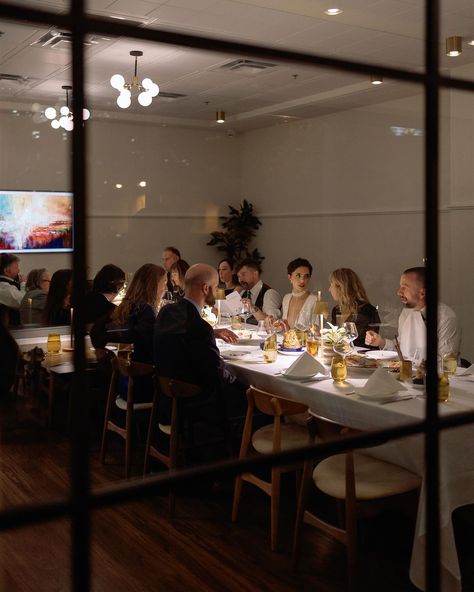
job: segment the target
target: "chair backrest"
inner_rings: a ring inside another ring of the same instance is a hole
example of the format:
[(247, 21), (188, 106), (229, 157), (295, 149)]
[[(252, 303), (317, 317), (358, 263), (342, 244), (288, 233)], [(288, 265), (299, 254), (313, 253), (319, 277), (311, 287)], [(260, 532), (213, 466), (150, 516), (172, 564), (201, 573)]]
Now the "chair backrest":
[(185, 382), (178, 379), (171, 378), (155, 375), (154, 378), (156, 387), (158, 388), (160, 392), (166, 396), (174, 399), (183, 398), (188, 398), (196, 396), (201, 392), (201, 388), (197, 385)]
[(258, 389), (251, 385), (247, 391), (247, 397), (249, 404), (251, 407), (255, 406), (259, 411), (267, 415), (276, 417), (296, 415), (308, 411), (308, 405), (296, 401), (290, 400), (281, 396)]
[(114, 371), (124, 377), (134, 378), (152, 374), (154, 369), (152, 365), (140, 362), (130, 361), (129, 359), (123, 358), (114, 357), (112, 361), (112, 366)]

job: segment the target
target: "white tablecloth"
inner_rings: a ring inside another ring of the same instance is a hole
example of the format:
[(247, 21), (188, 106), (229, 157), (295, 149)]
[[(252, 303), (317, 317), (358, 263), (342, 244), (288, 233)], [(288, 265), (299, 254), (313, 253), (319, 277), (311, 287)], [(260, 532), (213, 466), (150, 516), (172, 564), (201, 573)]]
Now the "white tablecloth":
[[(277, 374), (294, 362), (294, 357), (279, 355), (276, 363), (269, 364), (232, 361), (232, 366), (238, 378), (243, 382), (305, 403), (317, 413), (348, 426), (365, 430), (387, 428), (419, 420), (424, 417), (426, 401), (423, 393), (410, 386), (409, 389), (418, 394), (417, 398), (382, 405), (364, 401), (356, 395), (346, 395), (348, 389), (342, 389), (333, 384), (332, 380), (309, 383), (303, 383), (285, 378)], [(474, 502), (474, 425), (443, 431), (440, 441), (440, 489), (442, 568), (442, 590), (446, 592), (456, 592), (461, 590), (459, 565), (456, 550), (451, 515), (457, 507)], [(423, 436), (414, 436), (369, 449), (370, 454), (404, 467), (424, 478)], [(423, 479), (410, 567), (410, 577), (415, 585), (424, 590), (425, 528), (426, 503)], [(440, 414), (474, 410), (474, 376), (462, 378), (454, 377), (451, 382), (451, 396), (448, 403), (440, 404)], [(348, 380), (356, 386), (364, 385), (369, 375), (366, 370), (350, 370)]]

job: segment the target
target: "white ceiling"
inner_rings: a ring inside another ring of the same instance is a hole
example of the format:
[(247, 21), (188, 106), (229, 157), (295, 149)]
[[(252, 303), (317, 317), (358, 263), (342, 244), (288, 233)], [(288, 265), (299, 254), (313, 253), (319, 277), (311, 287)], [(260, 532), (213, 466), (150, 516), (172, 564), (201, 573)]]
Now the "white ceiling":
[[(140, 107), (135, 99), (125, 114), (202, 126), (212, 125), (215, 110), (224, 110), (227, 115), (226, 126), (241, 130), (275, 124), (289, 118), (301, 118), (391, 99), (419, 92), (416, 86), (389, 80), (376, 88), (363, 76), (313, 67), (274, 62), (275, 66), (255, 74), (221, 68), (231, 61), (252, 56), (222, 54), (120, 38), (108, 40), (93, 34), (94, 44), (86, 49), (87, 102), (94, 116), (124, 117), (124, 113), (115, 103), (117, 93), (109, 84), (110, 76), (118, 71), (129, 81), (133, 68), (132, 49), (142, 50), (144, 55), (139, 61), (139, 77), (151, 77), (163, 91), (187, 95), (178, 99), (156, 98), (150, 107)], [(187, 32), (317, 54), (357, 60), (418, 71), (423, 68), (423, 22), (424, 8), (422, 0), (343, 0), (344, 13), (334, 18), (323, 14), (329, 3), (325, 0), (89, 0), (88, 10), (96, 15), (133, 20), (145, 27)], [(21, 82), (0, 81), (0, 100), (3, 108), (31, 109), (33, 103), (39, 103), (40, 109), (65, 98), (60, 86), (71, 83), (71, 58), (69, 44), (63, 43), (53, 49), (35, 44), (49, 29), (8, 22), (0, 22), (0, 73), (21, 75), (27, 79)], [(463, 54), (456, 59), (444, 56), (444, 43), (440, 47), (441, 63), (444, 71), (474, 63), (474, 48), (466, 43), (474, 37), (474, 0), (445, 0), (442, 9), (441, 40), (450, 35), (463, 36)], [(16, 4), (60, 12), (67, 10), (67, 0), (16, 0)]]

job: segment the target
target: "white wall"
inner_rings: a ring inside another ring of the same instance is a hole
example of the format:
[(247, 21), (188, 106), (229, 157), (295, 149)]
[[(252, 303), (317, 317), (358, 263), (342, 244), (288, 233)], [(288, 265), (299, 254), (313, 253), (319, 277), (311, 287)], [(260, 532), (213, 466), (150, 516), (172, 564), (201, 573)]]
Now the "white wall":
[[(130, 272), (146, 261), (159, 262), (163, 246), (176, 245), (191, 263), (202, 260), (215, 264), (220, 253), (206, 245), (210, 232), (217, 227), (217, 214), (227, 214), (227, 204), (237, 205), (243, 197), (251, 201), (263, 223), (256, 244), (266, 257), (264, 264), (265, 279), (282, 292), (287, 292), (286, 263), (296, 256), (307, 256), (316, 266), (312, 288), (323, 289), (327, 299), (327, 277), (331, 270), (344, 265), (355, 269), (364, 281), (372, 302), (379, 305), (383, 314), (395, 319), (399, 305), (396, 293), (400, 271), (409, 266), (423, 264), (423, 135), (395, 136), (391, 126), (423, 130), (423, 102), (420, 96), (248, 132), (232, 138), (219, 130), (199, 130), (129, 122), (91, 121), (89, 142), (90, 190), (89, 219), (90, 275), (106, 262), (114, 262)], [(474, 337), (470, 311), (474, 287), (468, 264), (473, 258), (472, 231), (474, 219), (472, 149), (474, 126), (470, 96), (443, 94), (441, 174), (442, 299), (456, 309), (464, 329), (463, 353), (474, 358)], [(64, 141), (61, 133), (23, 118), (0, 113), (0, 187), (12, 189), (69, 189), (69, 140)], [(46, 265), (52, 270), (70, 265), (66, 255), (22, 255), (23, 271)], [(40, 139), (32, 140), (32, 130), (40, 130)], [(137, 185), (142, 179), (148, 183), (144, 190)], [(115, 183), (123, 183), (123, 189), (115, 189)]]

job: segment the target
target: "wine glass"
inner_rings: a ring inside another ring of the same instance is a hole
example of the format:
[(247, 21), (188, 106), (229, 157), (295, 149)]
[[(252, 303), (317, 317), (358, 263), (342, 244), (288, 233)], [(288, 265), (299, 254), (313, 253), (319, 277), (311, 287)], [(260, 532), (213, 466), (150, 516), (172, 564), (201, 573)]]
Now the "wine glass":
[(242, 301), (241, 306), (239, 313), (239, 314), (244, 320), (244, 330), (248, 329), (247, 328), (247, 319), (251, 316), (250, 307), (249, 303), (245, 302)]
[(165, 291), (162, 298), (163, 301), (163, 305), (165, 305), (173, 303), (174, 301), (173, 293), (170, 291)]
[(266, 328), (265, 320), (261, 320), (257, 322), (259, 323), (258, 324), (256, 333), (258, 337), (262, 339), (266, 339), (268, 337), (269, 331), (267, 331), (267, 326)]
[(358, 332), (357, 327), (355, 322), (345, 322), (343, 325), (344, 331), (345, 329), (347, 339), (350, 341), (352, 350), (354, 349), (354, 345), (353, 342), (357, 339), (358, 335)]

